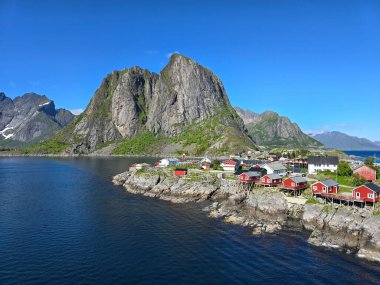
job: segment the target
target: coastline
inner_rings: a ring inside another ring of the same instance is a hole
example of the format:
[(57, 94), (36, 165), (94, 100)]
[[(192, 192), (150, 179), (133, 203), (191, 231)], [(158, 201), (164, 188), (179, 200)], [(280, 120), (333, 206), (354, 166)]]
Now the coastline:
[(203, 209), (212, 218), (219, 218), (228, 223), (249, 227), (253, 235), (258, 235), (277, 232), (286, 228), (300, 228), (310, 233), (308, 242), (316, 246), (338, 249), (345, 252), (367, 260), (380, 262), (380, 216), (373, 215), (371, 210), (335, 205), (308, 204), (305, 199), (290, 198), (280, 191), (271, 188), (255, 189), (249, 192), (243, 189), (231, 180), (221, 179), (209, 174), (203, 174), (198, 180), (195, 175), (190, 178), (177, 178), (163, 168), (157, 171), (141, 171), (131, 172), (127, 171), (114, 176), (113, 183), (124, 187), (126, 191), (135, 194), (177, 203), (203, 202), (208, 201), (209, 205)]

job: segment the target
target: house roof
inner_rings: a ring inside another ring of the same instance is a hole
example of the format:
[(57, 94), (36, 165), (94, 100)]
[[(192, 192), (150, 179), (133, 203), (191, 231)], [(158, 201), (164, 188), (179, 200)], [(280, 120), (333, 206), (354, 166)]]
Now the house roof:
[(303, 177), (299, 176), (294, 176), (296, 177), (290, 177), (290, 179), (297, 183), (304, 183), (308, 181)]
[(362, 164), (364, 165), (360, 165), (353, 168), (353, 171), (355, 171), (363, 167), (364, 167), (371, 171), (375, 171), (375, 170), (366, 165)]
[(265, 175), (268, 176), (270, 179), (274, 180), (275, 179), (282, 179), (280, 178), (282, 177), (277, 174), (267, 174), (269, 175)]
[(275, 171), (276, 170), (286, 170), (286, 167), (281, 163), (269, 163), (271, 164), (266, 164), (268, 167)]
[(366, 187), (375, 192), (380, 193), (380, 186), (374, 183), (368, 183), (364, 185)]
[(339, 161), (339, 158), (336, 156), (312, 156), (308, 158), (308, 164), (312, 164), (331, 165), (338, 165)]
[(330, 179), (325, 180), (319, 181), (320, 182), (326, 186), (329, 187), (335, 186), (340, 184), (334, 180)]
[(245, 173), (247, 174), (247, 175), (251, 177), (260, 177), (261, 176), (259, 172), (249, 171)]

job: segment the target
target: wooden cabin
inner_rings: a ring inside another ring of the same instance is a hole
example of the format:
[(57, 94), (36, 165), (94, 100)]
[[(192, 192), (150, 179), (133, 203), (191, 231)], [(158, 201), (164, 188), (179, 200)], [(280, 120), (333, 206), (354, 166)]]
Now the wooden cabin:
[(380, 199), (380, 186), (374, 183), (368, 183), (366, 184), (358, 187), (354, 189), (352, 193), (352, 197), (356, 200), (363, 202), (371, 202), (375, 203), (379, 201)]
[(307, 180), (303, 177), (299, 176), (294, 176), (296, 177), (291, 177), (284, 180), (282, 186), (284, 189), (293, 190), (303, 190), (307, 188), (308, 186)]
[(174, 170), (173, 173), (174, 176), (182, 177), (186, 175), (187, 173), (187, 169), (179, 168), (178, 168)]
[(260, 184), (264, 186), (277, 187), (281, 186), (282, 182), (282, 179), (280, 175), (276, 174), (267, 174), (260, 178)]
[(238, 175), (240, 182), (250, 183), (257, 182), (260, 180), (260, 173), (256, 172), (249, 171), (245, 172), (242, 172), (242, 173)]
[(371, 182), (376, 181), (377, 177), (376, 171), (368, 166), (366, 165), (362, 165), (352, 170), (354, 171), (352, 172), (357, 174), (362, 178), (369, 182)]
[(331, 179), (327, 179), (327, 180), (318, 181), (312, 184), (311, 189), (312, 187), (312, 193), (315, 194), (326, 194), (337, 193), (339, 190), (339, 183)]

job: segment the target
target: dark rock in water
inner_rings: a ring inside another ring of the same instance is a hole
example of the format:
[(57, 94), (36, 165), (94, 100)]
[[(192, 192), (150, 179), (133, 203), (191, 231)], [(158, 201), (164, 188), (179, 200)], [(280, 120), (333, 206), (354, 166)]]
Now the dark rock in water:
[(72, 121), (75, 116), (69, 111), (62, 109), (56, 110), (54, 102), (44, 96), (33, 93), (28, 93), (22, 96), (17, 97), (13, 100), (5, 96), (5, 93), (0, 93), (0, 145), (5, 146), (9, 145), (14, 146), (21, 146), (26, 143), (33, 141), (35, 143), (43, 141), (49, 138)]

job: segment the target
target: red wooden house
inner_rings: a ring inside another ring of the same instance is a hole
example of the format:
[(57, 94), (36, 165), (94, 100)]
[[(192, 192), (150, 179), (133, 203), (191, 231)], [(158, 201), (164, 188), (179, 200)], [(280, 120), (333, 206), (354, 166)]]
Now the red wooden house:
[(256, 172), (249, 171), (245, 172), (244, 172), (239, 175), (238, 176), (240, 181), (243, 182), (251, 183), (254, 182), (258, 182), (260, 179), (260, 173)]
[(178, 168), (173, 171), (173, 175), (176, 176), (182, 177), (186, 175), (187, 173), (187, 169), (182, 169)]
[(260, 183), (261, 185), (273, 187), (277, 187), (281, 186), (282, 182), (282, 177), (277, 174), (267, 174), (262, 177), (261, 176)]
[(376, 172), (375, 170), (371, 168), (366, 165), (362, 165), (360, 166), (353, 170), (354, 171), (352, 172), (357, 174), (364, 179), (370, 182), (375, 181), (376, 181), (377, 177), (376, 176)]
[(376, 184), (372, 183), (368, 183), (366, 184), (361, 186), (353, 190), (352, 195), (352, 197), (356, 200), (364, 202), (378, 202), (380, 199), (380, 186)]
[(312, 193), (315, 194), (326, 194), (337, 193), (339, 190), (339, 184), (335, 181), (331, 179), (326, 180), (318, 181), (312, 184)]
[(294, 176), (296, 177), (291, 177), (284, 180), (282, 186), (284, 189), (295, 190), (303, 190), (307, 188), (308, 186), (307, 181), (304, 177), (298, 176)]
[(204, 169), (210, 169), (211, 167), (211, 163), (205, 162), (204, 161), (201, 165), (201, 168)]

